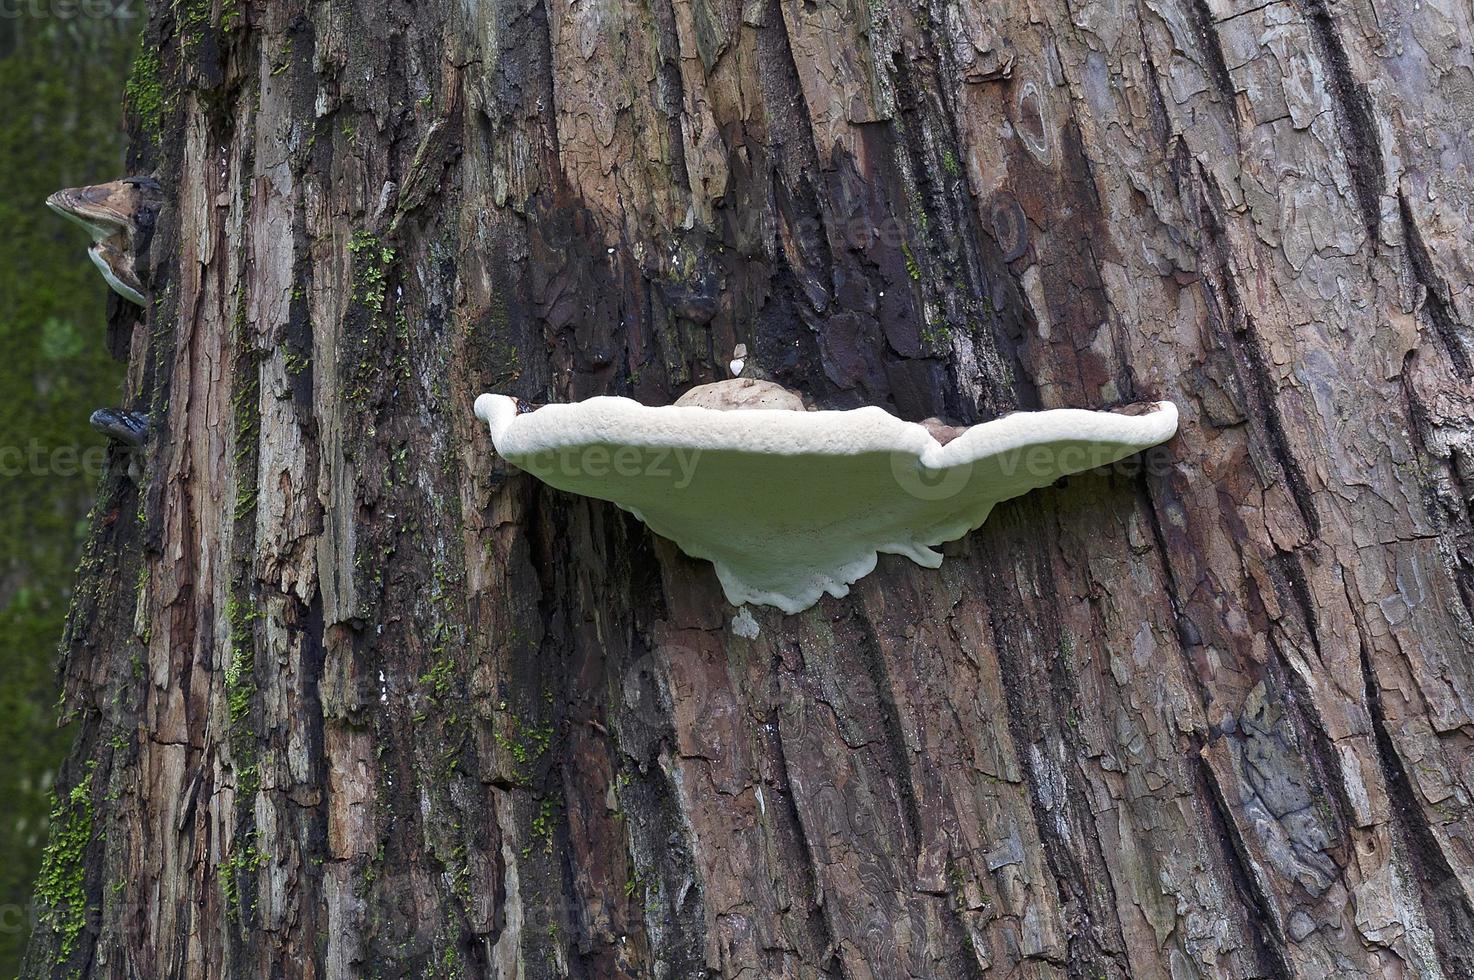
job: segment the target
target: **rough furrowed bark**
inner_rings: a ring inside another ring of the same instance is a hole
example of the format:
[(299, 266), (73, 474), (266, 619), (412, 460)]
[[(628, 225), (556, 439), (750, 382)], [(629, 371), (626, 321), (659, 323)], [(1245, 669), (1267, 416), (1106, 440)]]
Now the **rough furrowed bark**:
[[(170, 188), (152, 309), (132, 332), (130, 394), (157, 423), (137, 487), (118, 465), (104, 489), (66, 644), (67, 709), (85, 721), (61, 790), (77, 806), (81, 892), (36, 935), (26, 975), (165, 976), (1466, 977), (1471, 923), (1471, 470), (1469, 92), (1468, 7), (1114, 0), (1099, 4), (674, 2), (154, 5), (158, 119), (133, 106), (136, 161)], [(833, 408), (878, 403), (905, 417), (976, 421), (1011, 409), (1174, 399), (1184, 424), (1171, 445), (1003, 506), (931, 572), (889, 555), (851, 593), (789, 617), (761, 607), (741, 635), (712, 573), (610, 506), (554, 493), (497, 461), (469, 405), (485, 389), (547, 402), (615, 392), (657, 404), (716, 376), (739, 341), (754, 369)]]

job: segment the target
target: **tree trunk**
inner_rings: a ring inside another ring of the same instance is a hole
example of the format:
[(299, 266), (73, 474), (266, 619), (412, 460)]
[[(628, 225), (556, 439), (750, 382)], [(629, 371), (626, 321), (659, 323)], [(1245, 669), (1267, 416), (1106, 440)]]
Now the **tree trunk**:
[[(136, 486), (119, 459), (104, 487), (67, 634), (66, 703), (81, 732), (62, 782), (48, 871), (59, 878), (28, 956), (27, 976), (908, 977), (1466, 977), (1474, 975), (1474, 625), (1474, 391), (1472, 10), (1454, 2), (870, 3), (734, 0), (295, 4), (157, 0), (129, 93), (138, 170), (155, 170), (173, 201), (155, 237), (154, 307), (131, 331), (130, 394), (156, 424)], [(714, 574), (610, 505), (554, 492), (497, 460), (470, 404), (484, 390), (555, 402), (614, 392), (657, 405), (718, 376), (739, 341), (754, 368), (832, 408), (879, 404), (904, 417), (974, 422), (1012, 409), (1176, 400), (1183, 430), (1137, 468), (1089, 474), (1002, 506), (934, 572), (889, 555), (854, 590), (794, 616), (756, 607), (757, 638), (738, 635)]]

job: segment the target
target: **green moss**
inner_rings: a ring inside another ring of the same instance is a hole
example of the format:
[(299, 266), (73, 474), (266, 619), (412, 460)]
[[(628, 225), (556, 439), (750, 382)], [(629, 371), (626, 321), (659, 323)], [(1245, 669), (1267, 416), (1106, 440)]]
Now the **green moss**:
[(444, 944), (442, 951), (429, 976), (446, 980), (453, 980), (465, 975), (459, 952), (455, 944), (454, 936), (448, 936), (441, 939)]
[(238, 519), (248, 516), (255, 508), (258, 497), (256, 488), (243, 485), (238, 489), (233, 510), (233, 516)]
[(211, 25), (212, 0), (173, 0), (172, 6), (181, 41), (186, 55), (190, 55), (198, 45)]
[(411, 332), (406, 314), (402, 306), (395, 312), (395, 338), (397, 342), (395, 364), (399, 376), (407, 381), (413, 381), (412, 366), (409, 354), (411, 341)]
[(556, 824), (556, 805), (552, 799), (546, 798), (541, 802), (538, 814), (534, 818), (531, 828), (534, 840), (541, 842), (545, 853), (552, 854), (553, 850), (553, 835)]
[(454, 680), (457, 663), (453, 660), (445, 660), (438, 663), (428, 672), (420, 677), (420, 683), (428, 686), (431, 690), (431, 696), (437, 700), (443, 699), (449, 692)]
[(922, 341), (932, 348), (949, 346), (952, 340), (953, 332), (952, 326), (944, 320), (934, 320), (923, 323), (920, 332)]
[(223, 0), (222, 4), (219, 24), (222, 31), (228, 32), (233, 31), (242, 25), (244, 17), (241, 9), (239, 0)]
[[(348, 246), (352, 262), (352, 289), (356, 307), (349, 313), (349, 338), (344, 344), (345, 369), (349, 379), (346, 385), (347, 400), (360, 406), (369, 399), (370, 394), (384, 386), (382, 364), (395, 339), (389, 318), (384, 315), (392, 266), (396, 252), (370, 232), (361, 229), (351, 237)], [(395, 320), (402, 334), (408, 334), (408, 324), (401, 316)], [(402, 372), (406, 369), (401, 343), (400, 358), (396, 363)]]
[(907, 271), (910, 278), (914, 281), (920, 281), (921, 277), (921, 270), (908, 244), (903, 243), (902, 248), (905, 259)]
[(312, 361), (311, 357), (300, 353), (289, 348), (284, 355), (284, 366), (290, 376), (297, 377), (311, 367)]
[(291, 64), (293, 51), (293, 45), (292, 40), (289, 36), (281, 52), (279, 61), (274, 59), (270, 73), (273, 77), (278, 76), (288, 70)]
[[(247, 910), (242, 904), (242, 876), (253, 875), (268, 861), (268, 856), (259, 850), (257, 833), (253, 830), (242, 843), (233, 845), (229, 855), (219, 868), (219, 877), (228, 915), (240, 921), (243, 912), (254, 908), (254, 901)], [(246, 881), (248, 887), (252, 882)]]
[(225, 610), (230, 640), (230, 657), (225, 670), (225, 685), (229, 715), (231, 755), (241, 797), (249, 797), (259, 783), (256, 736), (250, 725), (251, 708), (258, 688), (254, 675), (255, 623), (262, 615), (255, 605), (248, 582), (250, 542), (254, 531), (254, 513), (258, 497), (257, 466), (259, 451), (260, 409), (259, 355), (252, 344), (243, 293), (237, 293), (232, 326), (235, 354), (232, 403), (236, 491), (233, 510), (237, 543), (236, 565), (232, 576)]
[[(230, 626), (231, 658), (226, 668), (225, 678), (227, 690), (234, 692), (242, 689), (251, 682), (254, 669), (254, 634), (253, 623), (259, 618), (260, 614), (234, 595), (227, 599), (227, 619)], [(232, 710), (232, 717), (236, 717), (236, 712)]]
[(395, 257), (395, 250), (381, 243), (377, 237), (364, 229), (353, 234), (348, 246), (350, 252), (354, 257), (354, 292), (357, 299), (376, 313), (382, 311), (386, 297), (387, 273)]
[(233, 596), (227, 600), (227, 617), (230, 627), (230, 659), (226, 666), (225, 681), (232, 766), (236, 774), (238, 799), (246, 802), (260, 786), (259, 749), (256, 734), (252, 727), (251, 710), (258, 688), (254, 674), (254, 622), (262, 616), (243, 598)]
[[(526, 770), (550, 749), (554, 730), (552, 726), (525, 725), (514, 715), (510, 715), (505, 730), (499, 730), (493, 735), (498, 745), (509, 754), (520, 770)], [(501, 709), (506, 711), (506, 705), (502, 702)]]
[(144, 43), (133, 62), (125, 86), (126, 101), (138, 119), (141, 128), (155, 143), (161, 138), (164, 103), (163, 89), (160, 75), (162, 66), (157, 53)]
[(956, 898), (960, 900), (966, 885), (966, 880), (961, 863), (954, 859), (948, 861), (947, 872), (950, 886)]
[(64, 798), (57, 798), (50, 816), (51, 828), (50, 839), (43, 856), (41, 871), (36, 883), (36, 897), (41, 909), (41, 920), (58, 935), (57, 961), (64, 964), (76, 950), (79, 937), (86, 923), (89, 907), (85, 885), (85, 853), (93, 835), (93, 806), (91, 800), (91, 784), (96, 762), (89, 762), (85, 776)]

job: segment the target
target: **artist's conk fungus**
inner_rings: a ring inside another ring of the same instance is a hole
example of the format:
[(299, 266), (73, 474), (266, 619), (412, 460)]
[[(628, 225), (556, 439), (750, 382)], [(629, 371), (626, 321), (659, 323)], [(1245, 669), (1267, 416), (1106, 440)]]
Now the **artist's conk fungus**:
[(1137, 415), (1067, 409), (1017, 413), (961, 430), (902, 421), (876, 406), (844, 411), (805, 411), (798, 397), (766, 381), (735, 379), (694, 389), (672, 406), (650, 407), (616, 396), (528, 409), (509, 396), (484, 393), (474, 405), (500, 455), (556, 488), (614, 502), (692, 556), (711, 560), (730, 602), (771, 604), (791, 614), (809, 608), (826, 591), (838, 597), (875, 567), (878, 551), (905, 555), (924, 567), (939, 567), (943, 556), (932, 548), (981, 526), (996, 503), (1050, 484), (1063, 476), (1108, 464), (1173, 437), (1178, 414), (1171, 402), (1158, 402)]

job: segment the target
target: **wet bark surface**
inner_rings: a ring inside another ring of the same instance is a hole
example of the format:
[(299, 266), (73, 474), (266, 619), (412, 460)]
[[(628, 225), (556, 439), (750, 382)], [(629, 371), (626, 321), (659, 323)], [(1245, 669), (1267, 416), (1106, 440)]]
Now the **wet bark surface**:
[[(104, 488), (66, 639), (66, 706), (82, 733), (62, 781), (64, 818), (76, 831), (76, 885), (33, 941), (26, 976), (953, 977), (1459, 977), (1471, 975), (1474, 462), (1470, 8), (1452, 2), (1152, 0), (1093, 4), (738, 2), (236, 3), (154, 5), (147, 32), (160, 57), (130, 88), (136, 161), (172, 192), (155, 239), (155, 304), (131, 329), (130, 398), (157, 422), (137, 484), (120, 461)], [(1134, 467), (1084, 475), (1000, 507), (933, 572), (890, 555), (848, 595), (789, 618), (762, 607), (739, 635), (713, 573), (610, 506), (553, 492), (497, 461), (470, 404), (484, 390), (547, 403), (613, 393), (660, 405), (722, 373), (738, 342), (751, 369), (828, 408), (879, 404), (906, 418), (971, 423), (1021, 407), (1105, 407), (1164, 397), (1182, 408), (1181, 435)]]

